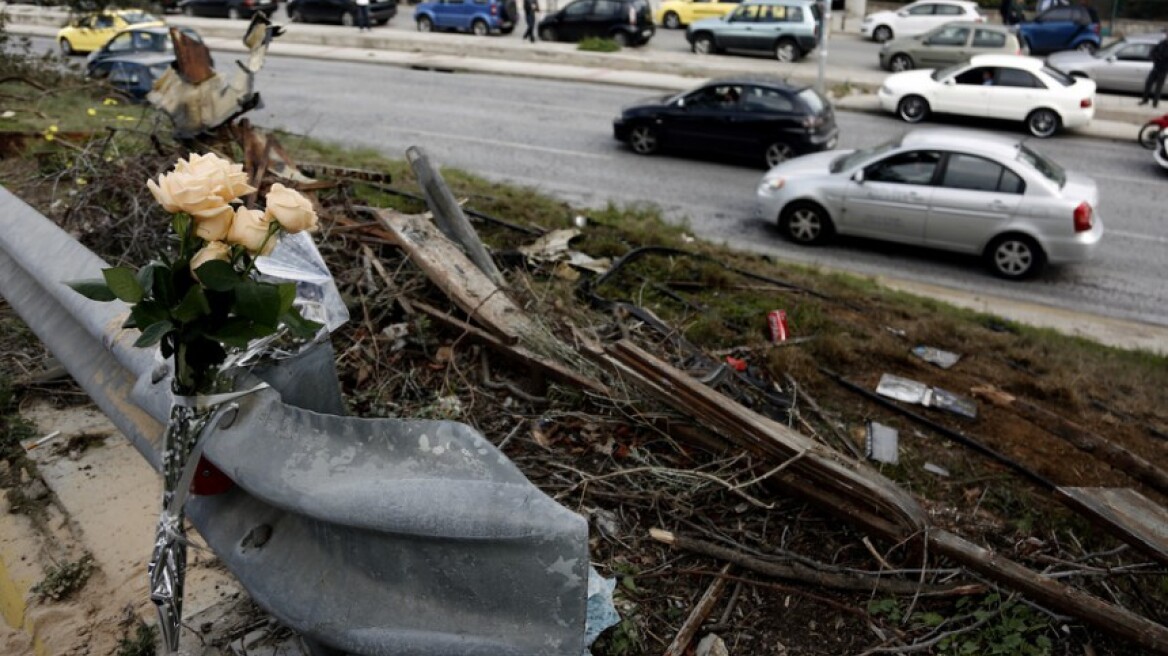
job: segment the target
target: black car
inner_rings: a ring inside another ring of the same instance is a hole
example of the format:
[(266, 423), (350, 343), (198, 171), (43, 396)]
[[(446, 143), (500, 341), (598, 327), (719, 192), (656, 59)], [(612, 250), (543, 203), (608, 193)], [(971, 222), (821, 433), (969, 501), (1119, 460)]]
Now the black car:
[(123, 96), (135, 101), (144, 101), (155, 81), (171, 67), (175, 59), (173, 52), (167, 53), (139, 53), (119, 55), (107, 59), (108, 71), (105, 79), (107, 83)]
[(608, 38), (623, 46), (637, 46), (648, 42), (655, 32), (650, 6), (646, 0), (574, 0), (562, 9), (549, 14), (539, 22), (538, 31), (540, 39), (547, 41), (568, 41), (573, 42), (590, 37)]
[[(348, 26), (356, 26), (357, 8), (355, 0), (288, 0), (287, 13), (293, 22), (316, 23), (337, 23)], [(397, 14), (397, 0), (371, 0), (368, 6), (371, 23), (378, 25), (384, 25)]]
[(260, 12), (270, 16), (277, 10), (277, 0), (180, 0), (177, 7), (184, 15), (191, 16), (224, 17), (232, 19), (250, 19), (255, 13)]
[(614, 121), (614, 137), (628, 143), (635, 152), (646, 155), (669, 149), (750, 159), (769, 168), (791, 157), (836, 147), (838, 132), (831, 104), (813, 88), (793, 85), (781, 80), (747, 78), (713, 80), (691, 91), (669, 95), (623, 109), (621, 116)]
[[(110, 71), (110, 62), (115, 58), (138, 53), (173, 53), (174, 48), (170, 34), (170, 26), (155, 26), (153, 27), (133, 27), (122, 30), (99, 49), (89, 54), (86, 63), (86, 75), (97, 78), (104, 77)], [(200, 36), (194, 29), (187, 27), (177, 27), (186, 37), (196, 42), (203, 42)]]

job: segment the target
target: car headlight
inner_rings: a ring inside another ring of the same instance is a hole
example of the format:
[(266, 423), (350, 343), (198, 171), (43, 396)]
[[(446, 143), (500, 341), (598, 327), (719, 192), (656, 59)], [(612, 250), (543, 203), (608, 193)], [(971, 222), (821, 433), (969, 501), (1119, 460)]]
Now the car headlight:
[(780, 190), (785, 186), (785, 178), (781, 177), (767, 177), (762, 180), (759, 187), (760, 192), (768, 193)]

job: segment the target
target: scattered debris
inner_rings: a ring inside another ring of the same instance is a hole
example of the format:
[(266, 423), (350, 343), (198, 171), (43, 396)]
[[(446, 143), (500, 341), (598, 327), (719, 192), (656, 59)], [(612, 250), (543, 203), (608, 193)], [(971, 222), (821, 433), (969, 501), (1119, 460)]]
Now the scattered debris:
[(961, 355), (929, 346), (919, 345), (912, 348), (912, 354), (925, 361), (936, 365), (944, 369), (948, 369), (954, 366), (960, 360)]
[(898, 438), (899, 434), (896, 429), (874, 421), (869, 421), (867, 425), (866, 442), (866, 457), (873, 460), (889, 464), (898, 464), (899, 458)]
[(941, 409), (973, 419), (977, 417), (977, 410), (975, 402), (967, 398), (939, 388), (930, 387), (917, 381), (885, 373), (881, 378), (876, 389), (876, 393), (886, 397), (909, 403), (917, 404)]
[(933, 463), (926, 463), (923, 467), (924, 470), (942, 477), (949, 477), (950, 473), (947, 469)]

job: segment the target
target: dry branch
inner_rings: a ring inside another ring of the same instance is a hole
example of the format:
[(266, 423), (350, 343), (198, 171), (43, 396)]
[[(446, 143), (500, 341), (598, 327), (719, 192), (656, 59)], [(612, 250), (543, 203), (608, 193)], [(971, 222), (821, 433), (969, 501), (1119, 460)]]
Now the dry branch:
[(722, 568), (718, 577), (714, 579), (695, 605), (682, 625), (674, 639), (664, 652), (665, 656), (683, 656), (702, 624), (709, 615), (722, 596), (728, 581), (725, 577), (730, 573), (732, 565), (728, 563)]

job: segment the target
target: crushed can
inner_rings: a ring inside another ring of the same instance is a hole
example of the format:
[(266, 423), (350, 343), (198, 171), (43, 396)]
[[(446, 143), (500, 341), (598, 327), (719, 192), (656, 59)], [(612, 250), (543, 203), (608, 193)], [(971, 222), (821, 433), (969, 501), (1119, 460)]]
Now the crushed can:
[(780, 309), (771, 311), (767, 314), (767, 320), (769, 336), (772, 343), (776, 343), (786, 341), (789, 337), (787, 316), (785, 311)]

